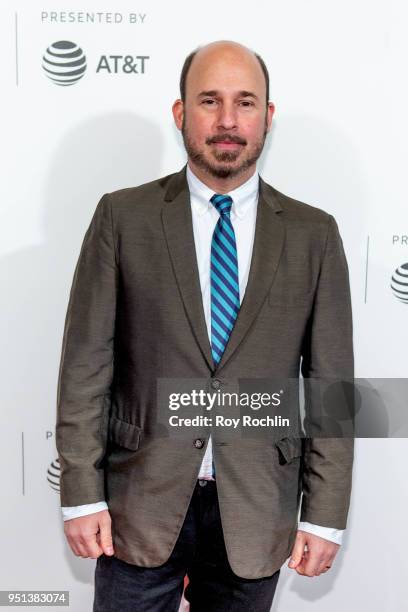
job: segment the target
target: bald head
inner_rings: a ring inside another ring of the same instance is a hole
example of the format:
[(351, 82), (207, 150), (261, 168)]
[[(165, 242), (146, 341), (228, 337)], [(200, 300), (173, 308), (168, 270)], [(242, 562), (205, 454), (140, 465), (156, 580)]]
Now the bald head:
[(226, 77), (233, 71), (240, 66), (244, 66), (248, 72), (254, 76), (254, 79), (258, 81), (258, 87), (262, 82), (264, 90), (264, 98), (267, 106), (269, 98), (269, 76), (267, 68), (261, 56), (245, 46), (235, 41), (223, 40), (219, 40), (197, 48), (188, 55), (184, 62), (181, 73), (180, 80), (180, 96), (184, 103), (188, 95), (188, 88), (192, 81), (194, 85), (198, 80), (202, 80), (217, 65)]

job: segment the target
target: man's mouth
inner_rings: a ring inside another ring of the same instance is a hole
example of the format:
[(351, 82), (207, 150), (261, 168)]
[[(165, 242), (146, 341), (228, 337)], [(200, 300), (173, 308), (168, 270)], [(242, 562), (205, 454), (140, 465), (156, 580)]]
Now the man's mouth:
[(226, 140), (227, 141), (223, 141), (213, 142), (213, 143), (217, 148), (225, 150), (234, 150), (238, 149), (244, 145), (240, 143), (233, 142)]
[(228, 149), (232, 148), (233, 149), (243, 146), (237, 143), (223, 142), (219, 142), (217, 143), (213, 143), (219, 148), (223, 148)]

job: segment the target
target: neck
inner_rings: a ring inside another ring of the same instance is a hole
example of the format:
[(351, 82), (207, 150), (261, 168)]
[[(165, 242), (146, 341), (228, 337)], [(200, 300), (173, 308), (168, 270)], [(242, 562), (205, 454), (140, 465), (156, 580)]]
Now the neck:
[(188, 164), (192, 172), (206, 185), (215, 192), (221, 194), (226, 194), (244, 184), (256, 172), (256, 166), (255, 164), (245, 170), (237, 176), (224, 178), (214, 177), (213, 175), (199, 167), (189, 158), (188, 160)]

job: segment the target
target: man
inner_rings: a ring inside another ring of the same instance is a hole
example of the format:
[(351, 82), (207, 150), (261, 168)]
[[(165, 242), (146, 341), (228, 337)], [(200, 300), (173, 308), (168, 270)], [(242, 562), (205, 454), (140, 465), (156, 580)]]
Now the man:
[[(61, 499), (66, 537), (75, 555), (96, 558), (94, 612), (113, 610), (178, 610), (186, 573), (189, 579), (186, 595), (193, 611), (270, 610), (282, 563), (291, 555), (289, 566), (303, 576), (318, 576), (330, 569), (340, 545), (349, 507), (353, 453), (353, 439), (313, 438), (302, 440), (284, 434), (276, 444), (252, 437), (232, 438), (212, 427), (196, 426), (181, 441), (157, 428), (159, 380), (200, 379), (208, 382), (208, 390), (230, 390), (236, 380), (290, 377), (321, 378), (351, 379), (353, 375), (352, 317), (347, 264), (335, 218), (324, 211), (289, 198), (264, 182), (255, 169), (271, 124), (275, 106), (269, 100), (269, 76), (261, 56), (235, 42), (217, 41), (198, 49), (186, 58), (180, 81), (181, 98), (173, 104), (174, 120), (183, 137), (189, 160), (181, 171), (144, 185), (102, 196), (84, 239), (71, 290), (64, 333), (58, 390), (57, 443), (61, 466)], [(300, 525), (296, 520), (302, 491)]]

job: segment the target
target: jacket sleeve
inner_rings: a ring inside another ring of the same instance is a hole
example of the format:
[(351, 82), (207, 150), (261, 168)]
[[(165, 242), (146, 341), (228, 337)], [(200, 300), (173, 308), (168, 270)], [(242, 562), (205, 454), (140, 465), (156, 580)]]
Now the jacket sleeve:
[(350, 418), (352, 414), (349, 403), (354, 380), (353, 329), (351, 300), (348, 267), (341, 237), (334, 217), (329, 214), (326, 238), (314, 304), (303, 341), (301, 371), (304, 378), (305, 392), (305, 412), (306, 434), (303, 459), (302, 488), (303, 492), (300, 521), (343, 530), (346, 526), (351, 492), (354, 445), (353, 427), (350, 431)]
[(104, 472), (101, 463), (105, 452), (110, 406), (110, 388), (113, 377), (114, 351), (114, 336), (118, 272), (114, 240), (111, 204), (109, 194), (105, 194), (100, 200), (84, 237), (74, 274), (65, 321), (57, 390), (56, 444), (61, 468), (60, 479), (60, 492), (61, 506), (75, 506), (93, 503), (104, 499)]

